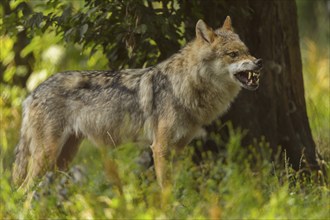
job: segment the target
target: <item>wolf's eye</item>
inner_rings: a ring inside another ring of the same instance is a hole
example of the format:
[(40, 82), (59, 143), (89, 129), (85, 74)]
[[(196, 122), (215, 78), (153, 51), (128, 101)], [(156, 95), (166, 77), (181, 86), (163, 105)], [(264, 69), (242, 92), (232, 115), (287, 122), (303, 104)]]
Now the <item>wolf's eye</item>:
[(232, 51), (234, 52), (229, 52), (228, 55), (232, 58), (234, 58), (238, 56), (238, 52), (236, 51)]

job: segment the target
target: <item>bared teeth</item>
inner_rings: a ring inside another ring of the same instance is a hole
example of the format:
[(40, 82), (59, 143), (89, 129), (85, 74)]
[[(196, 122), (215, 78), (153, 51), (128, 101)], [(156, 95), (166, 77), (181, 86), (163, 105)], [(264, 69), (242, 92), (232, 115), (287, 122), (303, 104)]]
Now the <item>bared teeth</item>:
[(248, 79), (251, 79), (252, 73), (250, 72), (248, 72)]
[(259, 73), (250, 71), (248, 73), (248, 80), (252, 79), (253, 76), (253, 78), (257, 78), (261, 75)]

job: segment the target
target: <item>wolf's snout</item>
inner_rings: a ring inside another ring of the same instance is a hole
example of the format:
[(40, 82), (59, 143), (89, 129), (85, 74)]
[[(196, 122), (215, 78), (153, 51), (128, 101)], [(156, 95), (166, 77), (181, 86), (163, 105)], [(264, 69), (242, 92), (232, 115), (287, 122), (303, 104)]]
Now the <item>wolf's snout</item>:
[(260, 69), (262, 68), (263, 64), (263, 63), (262, 59), (253, 59), (255, 60), (248, 59), (250, 60), (246, 60), (240, 65), (241, 69), (238, 70), (234, 75), (238, 81), (239, 81), (241, 86), (247, 89), (252, 90), (256, 90), (259, 86)]
[(260, 68), (264, 67), (263, 66), (263, 62), (262, 59), (257, 59), (254, 61), (254, 65), (255, 64)]

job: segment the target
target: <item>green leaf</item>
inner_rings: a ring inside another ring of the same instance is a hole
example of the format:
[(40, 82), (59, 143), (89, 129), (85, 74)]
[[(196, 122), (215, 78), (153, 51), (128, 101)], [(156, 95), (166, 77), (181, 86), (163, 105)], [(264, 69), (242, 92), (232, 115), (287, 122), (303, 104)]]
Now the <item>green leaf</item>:
[(89, 24), (84, 24), (80, 29), (80, 39), (81, 37), (80, 41), (81, 40), (85, 37), (85, 33), (87, 32), (89, 26), (87, 25)]
[(139, 34), (143, 34), (146, 33), (147, 29), (147, 25), (143, 24), (139, 25), (136, 29), (135, 32)]

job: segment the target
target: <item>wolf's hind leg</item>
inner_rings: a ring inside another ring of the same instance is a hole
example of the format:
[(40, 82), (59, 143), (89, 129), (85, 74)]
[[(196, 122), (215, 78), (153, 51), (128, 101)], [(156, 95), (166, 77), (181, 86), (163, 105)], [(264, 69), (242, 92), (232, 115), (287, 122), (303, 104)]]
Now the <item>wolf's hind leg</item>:
[[(61, 149), (63, 143), (60, 137), (52, 136), (50, 135), (49, 138), (45, 139), (39, 137), (35, 137), (31, 142), (32, 149), (31, 150), (29, 163), (27, 169), (27, 175), (19, 189), (25, 191), (29, 189), (37, 178), (43, 176), (48, 170), (53, 168), (56, 162), (57, 157)], [(44, 138), (47, 135), (43, 135)]]
[(73, 160), (75, 156), (78, 151), (80, 143), (81, 143), (82, 139), (73, 134), (74, 135), (69, 136), (69, 137), (64, 144), (60, 153), (60, 154), (57, 159), (56, 164), (57, 168), (61, 170), (66, 170), (71, 161)]

